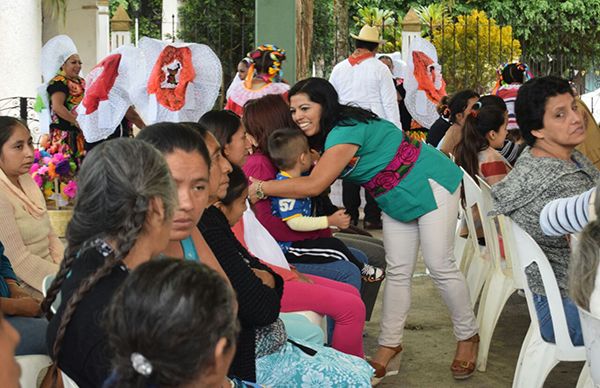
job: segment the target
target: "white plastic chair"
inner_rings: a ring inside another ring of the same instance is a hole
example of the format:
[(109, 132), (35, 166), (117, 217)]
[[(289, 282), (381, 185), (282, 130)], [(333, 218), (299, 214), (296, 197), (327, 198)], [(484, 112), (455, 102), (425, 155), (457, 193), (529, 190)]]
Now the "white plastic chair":
[(463, 174), (463, 186), (465, 194), (465, 209), (464, 213), (469, 235), (466, 242), (465, 250), (468, 250), (466, 255), (461, 262), (461, 270), (465, 276), (470, 295), (472, 307), (474, 306), (481, 292), (489, 272), (491, 268), (491, 264), (485, 247), (480, 247), (477, 238), (477, 232), (473, 215), (481, 201), (481, 190), (468, 173), (461, 167)]
[(295, 311), (292, 313), (301, 315), (305, 317), (312, 323), (317, 326), (321, 328), (324, 334), (324, 339), (325, 343), (328, 343), (327, 316), (321, 315), (313, 311), (305, 310), (307, 311)]
[(492, 268), (487, 277), (480, 300), (477, 316), (480, 338), (477, 369), (482, 372), (486, 370), (488, 355), (493, 334), (500, 315), (508, 299), (518, 288), (513, 275), (511, 256), (506, 252), (502, 258), (500, 247), (500, 240), (496, 224), (497, 218), (504, 216), (493, 217), (489, 216), (493, 206), (490, 186), (481, 177), (477, 177), (481, 191), (481, 201), (479, 205), (479, 210), (486, 243), (486, 247), (492, 264)]
[[(541, 388), (547, 376), (554, 366), (561, 361), (582, 361), (586, 360), (585, 346), (574, 346), (570, 339), (561, 296), (555, 276), (551, 266), (544, 253), (535, 241), (522, 229), (507, 216), (501, 222), (501, 229), (504, 241), (508, 241), (505, 246), (509, 249), (515, 250), (512, 260), (514, 275), (518, 283), (523, 285), (530, 315), (531, 321), (527, 334), (522, 345), (513, 381), (513, 388)], [(539, 269), (548, 301), (556, 342), (555, 344), (546, 342), (542, 339), (532, 293), (525, 278), (525, 269), (533, 263), (537, 263)], [(589, 368), (585, 364), (578, 381), (577, 388), (591, 386)]]
[(15, 356), (16, 359), (21, 368), (21, 376), (19, 380), (20, 386), (23, 388), (35, 388), (37, 385), (38, 375), (40, 374), (41, 370), (49, 366), (52, 362), (48, 356), (44, 355), (26, 355), (24, 356)]
[(75, 381), (70, 378), (65, 372), (61, 371), (62, 380), (63, 384), (63, 388), (79, 388)]
[(593, 381), (595, 387), (600, 387), (600, 319), (592, 315), (587, 311), (579, 307), (578, 307), (587, 358), (587, 365), (591, 373), (591, 378)]
[[(50, 287), (55, 277), (54, 273), (53, 275), (48, 275), (43, 279), (42, 288), (42, 293), (45, 298), (47, 294), (47, 291)], [(59, 292), (56, 297), (55, 300), (51, 306), (51, 309), (52, 313), (56, 313), (61, 303), (61, 293)]]

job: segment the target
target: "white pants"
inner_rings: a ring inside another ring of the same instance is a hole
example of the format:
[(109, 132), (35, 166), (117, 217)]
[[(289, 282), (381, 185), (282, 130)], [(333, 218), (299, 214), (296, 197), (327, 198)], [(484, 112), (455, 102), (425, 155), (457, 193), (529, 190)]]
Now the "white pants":
[(460, 192), (459, 188), (452, 194), (434, 181), (429, 180), (438, 208), (408, 223), (400, 222), (383, 213), (383, 234), (387, 265), (383, 304), (383, 310), (379, 340), (380, 345), (395, 347), (402, 342), (404, 328), (411, 302), (411, 282), (420, 244), (425, 264), (430, 272), (430, 276), (439, 290), (445, 303), (449, 309), (454, 328), (454, 333), (457, 340), (465, 340), (475, 335), (478, 331), (475, 315), (471, 306), (469, 294), (464, 277), (457, 267), (453, 254), (453, 250)]

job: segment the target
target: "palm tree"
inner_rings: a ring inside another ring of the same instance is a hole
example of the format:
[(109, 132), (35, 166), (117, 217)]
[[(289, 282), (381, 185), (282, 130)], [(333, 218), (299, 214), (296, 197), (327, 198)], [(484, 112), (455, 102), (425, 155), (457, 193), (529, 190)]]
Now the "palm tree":
[(346, 58), (349, 53), (348, 42), (349, 31), (348, 18), (349, 5), (348, 0), (333, 0), (333, 13), (335, 20), (335, 45), (334, 58), (336, 63), (341, 61)]

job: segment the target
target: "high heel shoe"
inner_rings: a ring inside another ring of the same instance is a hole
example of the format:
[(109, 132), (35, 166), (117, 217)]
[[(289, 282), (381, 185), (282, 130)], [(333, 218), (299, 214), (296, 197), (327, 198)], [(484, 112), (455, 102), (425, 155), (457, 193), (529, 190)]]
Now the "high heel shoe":
[[(458, 380), (463, 380), (468, 378), (472, 376), (475, 370), (476, 365), (476, 361), (474, 362), (466, 360), (460, 360), (455, 358), (451, 366), (451, 371), (454, 378)], [(460, 343), (470, 342), (471, 343), (478, 344), (480, 341), (479, 335), (475, 333), (475, 335), (468, 339), (461, 341), (457, 344), (457, 350)], [(477, 360), (478, 346), (479, 345), (475, 345), (475, 360)]]
[(401, 353), (403, 349), (401, 345), (395, 347), (391, 347), (380, 345), (381, 347), (389, 349), (395, 352), (392, 357), (385, 366), (377, 362), (370, 360), (368, 360), (369, 363), (375, 370), (374, 374), (371, 380), (372, 387), (380, 383), (383, 378), (387, 376), (397, 375), (399, 371), (401, 358)]

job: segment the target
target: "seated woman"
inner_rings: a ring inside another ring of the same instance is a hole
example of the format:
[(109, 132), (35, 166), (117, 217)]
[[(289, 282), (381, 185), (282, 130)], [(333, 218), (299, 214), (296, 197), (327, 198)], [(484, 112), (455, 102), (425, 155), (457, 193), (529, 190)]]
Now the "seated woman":
[(42, 283), (45, 276), (57, 273), (63, 254), (63, 245), (52, 229), (46, 207), (44, 196), (37, 185), (29, 174), (29, 170), (33, 163), (34, 155), (31, 135), (25, 124), (16, 118), (0, 116), (0, 220), (0, 238), (6, 249), (5, 253), (10, 260), (17, 277), (27, 285), (27, 291), (34, 296), (41, 297)]
[[(148, 144), (137, 140), (122, 138), (98, 145), (83, 163), (78, 178), (79, 189), (72, 219), (67, 228), (68, 247), (59, 272), (53, 282), (42, 305), (43, 310), (51, 320), (47, 334), (48, 349), (57, 367), (66, 373), (80, 387), (100, 387), (109, 375), (112, 356), (108, 348), (108, 336), (101, 324), (103, 314), (118, 286), (124, 282), (130, 271), (163, 251), (168, 243), (172, 217), (176, 201), (175, 187), (165, 160), (158, 151)], [(55, 316), (51, 314), (50, 307), (60, 291), (61, 303)]]
[(439, 149), (447, 155), (455, 153), (455, 148), (462, 137), (463, 126), (465, 120), (468, 116), (473, 106), (479, 99), (479, 94), (472, 90), (463, 90), (454, 94), (448, 101), (447, 109), (442, 112), (442, 116), (447, 119), (448, 119), (451, 124), (443, 137), (438, 143), (437, 148)]
[[(364, 360), (338, 352), (333, 349), (306, 343), (295, 339), (289, 339), (282, 322), (278, 318), (283, 290), (283, 281), (281, 277), (249, 253), (239, 242), (231, 230), (227, 218), (216, 206), (209, 206), (205, 211), (198, 226), (228, 277), (238, 296), (239, 308), (238, 316), (242, 326), (235, 362), (239, 360), (239, 368), (247, 370), (255, 365), (257, 382), (268, 386), (299, 385), (307, 375), (314, 377), (313, 385), (320, 386), (336, 383), (342, 385), (354, 384), (360, 386), (369, 384), (372, 370)], [(218, 181), (219, 185), (211, 185), (209, 196), (209, 204), (213, 205), (221, 198), (225, 197), (229, 180), (218, 175), (232, 171), (230, 167), (221, 169), (211, 168), (211, 181)], [(205, 131), (204, 136), (213, 163), (220, 163), (221, 159), (227, 161), (221, 154), (221, 149), (216, 139), (201, 126), (197, 126), (199, 131)]]
[(193, 262), (174, 259), (159, 259), (142, 264), (119, 288), (107, 310), (105, 329), (110, 334), (109, 340), (112, 356), (113, 372), (105, 387), (117, 387), (164, 386), (181, 388), (193, 386), (211, 388), (246, 386), (225, 377), (236, 350), (236, 338), (239, 330), (236, 315), (237, 305), (233, 291), (218, 273), (206, 266)]
[(40, 301), (33, 298), (19, 287), (17, 283), (17, 278), (12, 268), (10, 261), (4, 254), (4, 247), (0, 241), (0, 311), (6, 315), (5, 318), (19, 333), (22, 340), (16, 349), (16, 355), (41, 354), (47, 354), (47, 350), (45, 342), (46, 329), (48, 324), (47, 320), (43, 318), (38, 318), (41, 314)]
[(490, 186), (502, 180), (511, 169), (510, 163), (496, 150), (503, 146), (506, 137), (507, 111), (490, 104), (484, 106), (481, 102), (477, 102), (469, 115), (465, 120), (462, 138), (456, 147), (455, 162), (460, 166), (475, 180), (477, 175), (483, 178)]
[(3, 365), (0, 369), (0, 386), (7, 388), (20, 388), (19, 380), (21, 369), (14, 356), (20, 340), (19, 334), (5, 318), (1, 310), (0, 313), (0, 365)]
[[(492, 187), (492, 194), (494, 198), (494, 212), (509, 216), (527, 232), (538, 244), (548, 259), (554, 271), (561, 292), (571, 339), (575, 346), (583, 343), (578, 313), (573, 301), (568, 297), (567, 273), (571, 254), (569, 242), (565, 237), (549, 237), (542, 233), (539, 217), (545, 205), (555, 199), (578, 194), (593, 187), (600, 177), (600, 173), (575, 147), (585, 139), (585, 131), (583, 121), (571, 88), (566, 80), (552, 76), (532, 79), (520, 87), (515, 105), (515, 109), (518, 125), (525, 140), (530, 146), (523, 151), (514, 168), (503, 180)], [(528, 283), (533, 293), (542, 336), (547, 342), (554, 342), (554, 334), (545, 291), (537, 265), (532, 265), (526, 269)]]
[[(281, 302), (281, 311), (286, 312), (302, 311), (307, 310), (332, 317), (335, 323), (335, 328), (333, 332), (332, 347), (345, 353), (363, 357), (362, 331), (364, 326), (365, 309), (358, 292), (354, 287), (327, 279), (310, 275), (304, 275), (293, 269), (290, 271), (280, 267), (270, 266), (275, 272), (281, 275), (284, 280), (284, 290)], [(229, 175), (229, 186), (226, 196), (214, 205), (223, 212), (231, 226), (237, 224), (246, 209), (246, 199), (248, 195), (247, 180), (242, 170), (238, 166), (233, 166), (233, 170)], [(239, 241), (244, 245), (243, 239)]]

